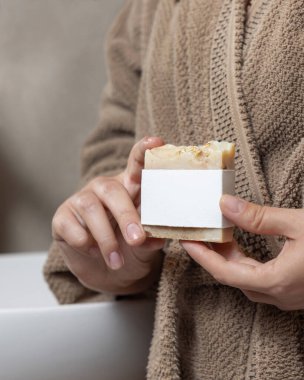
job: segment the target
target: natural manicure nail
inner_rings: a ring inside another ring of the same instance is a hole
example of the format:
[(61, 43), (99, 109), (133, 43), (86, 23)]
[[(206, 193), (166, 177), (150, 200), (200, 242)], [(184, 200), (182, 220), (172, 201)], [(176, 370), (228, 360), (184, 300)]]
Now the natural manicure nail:
[(137, 240), (141, 238), (143, 235), (143, 233), (141, 229), (138, 224), (132, 223), (127, 226), (127, 234), (129, 238), (129, 239), (133, 240)]
[(114, 251), (110, 253), (109, 258), (109, 262), (111, 269), (116, 270), (120, 269), (123, 265), (123, 261), (121, 256), (118, 252)]
[(222, 198), (222, 203), (225, 208), (229, 211), (233, 213), (240, 213), (244, 208), (246, 204), (246, 202), (241, 199), (238, 198), (230, 195), (224, 195)]

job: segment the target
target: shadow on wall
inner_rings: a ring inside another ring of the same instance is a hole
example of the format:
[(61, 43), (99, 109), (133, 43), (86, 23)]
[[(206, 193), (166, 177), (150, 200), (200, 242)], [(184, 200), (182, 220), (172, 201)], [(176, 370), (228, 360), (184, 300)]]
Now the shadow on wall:
[(105, 36), (112, 19), (124, 0), (43, 0), (2, 0), (0, 4), (0, 170), (1, 177), (0, 197), (0, 252), (43, 250), (47, 249), (51, 238), (51, 218), (58, 205), (68, 196), (72, 194), (78, 184), (80, 148), (88, 133), (97, 123), (101, 91), (106, 79), (103, 54)]

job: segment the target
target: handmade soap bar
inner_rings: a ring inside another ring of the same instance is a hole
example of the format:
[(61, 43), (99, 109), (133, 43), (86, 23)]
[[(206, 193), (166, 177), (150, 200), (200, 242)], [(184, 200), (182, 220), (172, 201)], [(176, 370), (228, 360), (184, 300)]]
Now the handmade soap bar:
[(142, 178), (142, 202), (141, 207), (142, 223), (148, 236), (173, 239), (193, 240), (213, 242), (226, 242), (232, 240), (233, 230), (232, 224), (224, 218), (220, 211), (219, 200), (222, 194), (227, 193), (234, 194), (234, 162), (235, 148), (233, 143), (212, 141), (205, 145), (195, 146), (181, 146), (177, 147), (169, 144), (146, 151), (145, 158), (145, 167)]

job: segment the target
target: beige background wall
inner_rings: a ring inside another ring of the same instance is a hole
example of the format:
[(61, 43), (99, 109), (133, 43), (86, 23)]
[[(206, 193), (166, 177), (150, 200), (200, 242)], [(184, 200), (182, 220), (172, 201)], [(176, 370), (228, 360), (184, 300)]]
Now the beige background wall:
[(103, 52), (105, 34), (111, 21), (124, 0), (0, 0), (0, 252), (39, 250), (46, 250), (50, 241), (50, 220), (56, 208), (76, 188), (79, 172), (79, 161), (80, 147), (87, 134), (96, 124), (101, 90), (105, 82), (105, 72)]

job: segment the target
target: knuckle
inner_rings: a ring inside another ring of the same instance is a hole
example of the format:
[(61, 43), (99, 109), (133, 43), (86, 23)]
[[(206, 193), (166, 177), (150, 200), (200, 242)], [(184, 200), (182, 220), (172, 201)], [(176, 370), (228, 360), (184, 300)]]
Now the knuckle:
[(52, 220), (52, 224), (53, 238), (55, 238), (55, 233), (59, 234), (61, 236), (65, 235), (65, 234), (67, 227), (67, 222), (66, 220), (61, 213), (57, 212), (54, 216)]
[(266, 206), (257, 206), (255, 207), (250, 207), (248, 213), (249, 222), (253, 228), (254, 230), (258, 232), (262, 230), (263, 225), (267, 208)]
[(270, 294), (272, 289), (275, 287), (276, 283), (276, 279), (275, 272), (272, 267), (259, 266), (255, 268), (254, 269), (255, 275), (259, 282), (259, 290), (265, 293)]
[(86, 235), (85, 234), (81, 234), (77, 233), (79, 234), (74, 235), (71, 241), (71, 246), (77, 250), (81, 250), (86, 247), (87, 243), (88, 243), (88, 239)]
[(96, 188), (96, 192), (103, 194), (104, 197), (107, 197), (111, 195), (118, 190), (119, 186), (119, 182), (114, 179), (107, 179), (107, 180), (100, 183)]
[(84, 212), (89, 213), (95, 212), (98, 206), (98, 205), (97, 201), (94, 195), (89, 193), (81, 193), (77, 195), (76, 196), (75, 203), (77, 208), (84, 211)]
[(69, 231), (68, 226), (65, 231), (67, 232), (62, 234), (61, 234), (63, 241), (58, 240), (58, 245), (59, 243), (64, 250), (66, 250), (69, 246), (69, 248), (77, 251), (81, 251), (85, 250), (86, 247), (88, 242), (88, 238), (86, 234), (80, 234), (79, 232), (74, 234)]
[(106, 179), (105, 177), (99, 176), (94, 178), (89, 182), (88, 187), (90, 189), (98, 189), (103, 186), (103, 184)]
[(288, 293), (288, 286), (286, 284), (282, 283), (279, 283), (270, 288), (270, 293), (274, 298), (279, 299), (280, 299)]
[(71, 247), (77, 250), (81, 249), (86, 246), (88, 239), (88, 235), (84, 230), (80, 230), (77, 226), (72, 223), (61, 213), (56, 213), (52, 220), (52, 236), (54, 240), (60, 241), (61, 239), (67, 243)]
[(279, 279), (277, 278), (270, 282), (267, 290), (269, 294), (275, 298), (276, 299), (281, 299), (287, 294), (290, 292), (290, 287), (289, 282), (287, 278), (283, 276), (280, 276)]
[(291, 288), (291, 282), (293, 281), (290, 281), (289, 276), (284, 273), (279, 272), (276, 266), (275, 265), (271, 265), (267, 270), (265, 270), (263, 274), (266, 279), (265, 284), (266, 284), (265, 288), (265, 292), (270, 295), (276, 299), (280, 299), (290, 292)]

